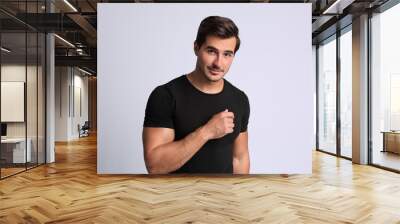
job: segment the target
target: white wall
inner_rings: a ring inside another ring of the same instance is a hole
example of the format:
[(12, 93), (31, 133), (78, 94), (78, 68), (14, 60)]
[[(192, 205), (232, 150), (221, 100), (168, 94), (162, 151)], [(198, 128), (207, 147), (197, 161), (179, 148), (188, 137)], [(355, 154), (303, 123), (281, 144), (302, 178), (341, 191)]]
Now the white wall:
[[(84, 122), (88, 120), (88, 80), (87, 76), (83, 76), (84, 74), (75, 68), (71, 67), (56, 67), (55, 88), (55, 141), (67, 141), (78, 138), (78, 124), (83, 125)], [(76, 104), (79, 104), (77, 96), (79, 88), (81, 96), (80, 98), (82, 107), (82, 113), (80, 114)]]
[(250, 99), (251, 113), (249, 124), (249, 145), (251, 165), (250, 173), (311, 173), (312, 150), (314, 146), (313, 127), (313, 96), (315, 89), (315, 76), (312, 70), (311, 51), (311, 4), (147, 4), (98, 4), (98, 173), (147, 173), (144, 165), (141, 135), (146, 102), (151, 91), (157, 86), (194, 69), (196, 60), (193, 50), (193, 43), (201, 20), (210, 15), (219, 15), (231, 18), (238, 25), (242, 45), (226, 78), (246, 93)]
[[(28, 138), (34, 132), (36, 136), (36, 123), (37, 117), (36, 112), (37, 106), (36, 97), (36, 66), (28, 66), (17, 64), (6, 64), (1, 66), (1, 81), (8, 82), (26, 82), (26, 74), (28, 77), (28, 81), (31, 88), (27, 88), (27, 104), (28, 134)], [(26, 122), (7, 122), (7, 137), (25, 137), (25, 130)], [(6, 110), (6, 108), (2, 108), (2, 110)], [(35, 86), (33, 89), (32, 86)]]
[(68, 74), (68, 67), (56, 67), (55, 70), (55, 141), (68, 141), (69, 126), (67, 121), (69, 116), (69, 104), (68, 100), (69, 100), (68, 90), (70, 81), (70, 77)]
[[(26, 71), (28, 71), (28, 74), (32, 74), (32, 72), (35, 68), (35, 73), (37, 69), (32, 66), (28, 66), (16, 64), (7, 64), (1, 66), (1, 81), (4, 82), (22, 82), (26, 83)], [(7, 130), (9, 136), (20, 137), (25, 136), (25, 129), (24, 118), (22, 118), (22, 122), (6, 122), (8, 123), (7, 127), (8, 131)], [(2, 108), (2, 113), (3, 113), (9, 109), (7, 108)], [(24, 105), (23, 107), (19, 109), (22, 109), (22, 113), (24, 113)], [(15, 113), (19, 113), (21, 112), (17, 112)], [(36, 104), (35, 107), (36, 109)]]

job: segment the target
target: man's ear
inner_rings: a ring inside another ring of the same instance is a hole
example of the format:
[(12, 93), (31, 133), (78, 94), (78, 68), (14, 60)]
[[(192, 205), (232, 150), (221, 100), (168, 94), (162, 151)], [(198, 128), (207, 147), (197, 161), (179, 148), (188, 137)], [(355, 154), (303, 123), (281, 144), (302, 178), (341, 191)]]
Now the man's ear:
[(194, 42), (194, 52), (197, 57), (198, 55), (199, 48), (196, 42)]

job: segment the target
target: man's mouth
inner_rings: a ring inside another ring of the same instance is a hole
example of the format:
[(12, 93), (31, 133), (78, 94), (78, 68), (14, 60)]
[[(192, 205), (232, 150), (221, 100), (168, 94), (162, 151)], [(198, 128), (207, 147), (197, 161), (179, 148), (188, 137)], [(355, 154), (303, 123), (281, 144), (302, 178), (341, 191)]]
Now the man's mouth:
[(219, 75), (223, 72), (220, 70), (219, 70), (209, 69), (210, 73), (213, 75)]

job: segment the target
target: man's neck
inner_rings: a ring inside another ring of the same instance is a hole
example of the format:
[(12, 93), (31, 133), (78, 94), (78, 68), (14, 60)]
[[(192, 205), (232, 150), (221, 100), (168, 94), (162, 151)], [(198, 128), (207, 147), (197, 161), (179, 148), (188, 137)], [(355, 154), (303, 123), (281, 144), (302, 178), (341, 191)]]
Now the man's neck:
[(199, 71), (195, 70), (193, 71), (187, 75), (188, 80), (190, 81), (193, 86), (202, 92), (209, 94), (214, 94), (219, 93), (223, 90), (224, 84), (224, 80), (222, 79), (218, 81), (212, 82), (214, 81), (210, 81)]

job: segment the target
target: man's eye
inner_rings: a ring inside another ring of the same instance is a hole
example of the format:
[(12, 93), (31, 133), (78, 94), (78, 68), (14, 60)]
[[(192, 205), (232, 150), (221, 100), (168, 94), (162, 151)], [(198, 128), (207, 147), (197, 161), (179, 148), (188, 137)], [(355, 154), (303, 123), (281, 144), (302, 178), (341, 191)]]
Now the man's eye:
[(215, 54), (216, 52), (215, 51), (210, 49), (211, 50), (207, 50), (208, 53), (211, 54)]
[(233, 54), (231, 53), (225, 53), (224, 56), (227, 57), (233, 57)]

